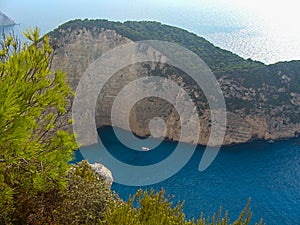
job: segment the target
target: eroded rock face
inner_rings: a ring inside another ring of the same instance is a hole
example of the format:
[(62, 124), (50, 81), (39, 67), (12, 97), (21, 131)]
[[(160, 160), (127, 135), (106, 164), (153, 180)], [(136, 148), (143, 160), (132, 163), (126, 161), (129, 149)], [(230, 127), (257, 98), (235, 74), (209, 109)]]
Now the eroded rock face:
[(79, 81), (83, 74), (91, 63), (92, 63), (103, 54), (109, 50), (121, 45), (131, 42), (130, 40), (118, 34), (114, 31), (104, 31), (97, 34), (94, 34), (89, 31), (85, 29), (81, 29), (77, 30), (61, 30), (61, 36), (57, 39), (52, 39), (52, 43), (55, 51), (52, 63), (52, 68), (55, 70), (61, 70), (67, 73), (68, 77), (67, 78), (73, 89), (76, 90)]
[[(274, 139), (294, 137), (296, 133), (300, 131), (300, 124), (291, 121), (287, 121), (284, 112), (285, 106), (280, 106), (270, 109), (271, 112), (261, 109), (261, 102), (268, 98), (268, 91), (273, 90), (269, 86), (259, 89), (245, 87), (235, 80), (227, 76), (222, 76), (218, 80), (223, 91), (226, 102), (227, 103), (234, 98), (241, 99), (255, 105), (253, 110), (247, 112), (246, 108), (238, 109), (233, 106), (229, 107), (227, 111), (227, 122), (226, 133), (223, 144), (226, 145), (251, 141), (253, 139)], [(123, 44), (130, 43), (131, 40), (120, 35), (112, 30), (93, 31), (84, 28), (75, 30), (61, 30), (59, 38), (51, 39), (56, 51), (53, 59), (52, 68), (56, 70), (61, 70), (67, 73), (68, 81), (75, 91), (80, 79), (90, 64), (107, 51)], [(201, 91), (191, 85), (187, 85), (179, 73), (173, 72), (168, 72), (166, 65), (154, 63), (138, 63), (122, 69), (112, 76), (110, 80), (106, 83), (97, 101), (96, 112), (96, 123), (97, 127), (111, 125), (111, 110), (113, 102), (118, 93), (128, 84), (138, 78), (152, 75), (158, 71), (165, 77), (169, 78), (176, 82), (180, 86), (186, 88), (188, 93), (193, 96), (193, 100), (196, 102), (200, 123), (200, 134), (198, 143), (203, 145), (207, 144), (210, 133), (210, 112), (204, 99)], [(176, 141), (180, 139), (180, 118), (190, 119), (190, 112), (184, 112), (179, 116), (173, 106), (160, 99), (155, 99), (148, 98), (140, 101), (132, 108), (129, 119), (131, 131), (140, 136), (146, 136), (150, 134), (149, 125), (149, 120), (159, 115), (166, 123), (166, 138)], [(290, 93), (294, 100), (290, 104), (297, 104), (300, 93)], [(183, 141), (190, 142), (189, 137), (193, 135), (193, 130), (190, 130)], [(137, 95), (140, 93), (133, 89), (132, 92)], [(181, 97), (179, 92), (173, 98)], [(281, 111), (283, 112), (282, 116), (278, 116)], [(284, 88), (278, 91), (286, 91)], [(123, 111), (121, 105), (119, 111)]]

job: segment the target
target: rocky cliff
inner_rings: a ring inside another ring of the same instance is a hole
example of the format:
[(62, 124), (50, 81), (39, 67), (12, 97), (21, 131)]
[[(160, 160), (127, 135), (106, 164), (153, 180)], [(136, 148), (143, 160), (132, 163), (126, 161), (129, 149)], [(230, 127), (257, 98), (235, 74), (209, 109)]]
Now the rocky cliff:
[[(53, 46), (55, 50), (52, 65), (53, 69), (58, 69), (67, 73), (68, 80), (74, 90), (86, 69), (99, 57), (109, 50), (120, 45), (140, 40), (151, 39), (158, 39), (176, 42), (193, 51), (204, 59), (216, 76), (225, 98), (227, 110), (227, 120), (226, 133), (223, 144), (243, 143), (256, 139), (276, 139), (293, 137), (300, 132), (299, 108), (300, 104), (300, 62), (296, 61), (276, 64), (267, 66), (261, 63), (243, 59), (229, 52), (219, 49), (200, 37), (180, 29), (163, 25), (159, 23), (147, 22), (136, 22), (116, 23), (103, 20), (89, 21), (74, 20), (61, 26), (49, 34)], [(166, 77), (176, 82), (179, 86), (183, 87), (193, 100), (198, 109), (201, 130), (198, 144), (206, 145), (210, 132), (210, 112), (206, 98), (201, 89), (188, 79), (184, 73), (178, 69), (160, 63), (144, 62), (131, 65), (122, 69), (112, 76), (105, 85), (97, 100), (96, 115), (96, 123), (98, 127), (111, 125), (111, 110), (114, 99), (124, 86), (136, 79), (147, 76), (157, 76)], [(146, 98), (140, 101), (132, 108), (129, 119), (131, 131), (140, 136), (149, 136), (149, 119), (159, 116), (166, 122), (167, 126), (166, 138), (173, 140), (179, 140), (180, 134), (180, 116), (189, 118), (190, 113), (178, 114), (172, 105), (161, 99)], [(185, 135), (188, 143), (189, 133)], [(189, 130), (191, 136), (193, 131)]]
[(13, 20), (4, 14), (5, 13), (0, 12), (0, 27), (3, 26), (11, 26), (16, 24)]

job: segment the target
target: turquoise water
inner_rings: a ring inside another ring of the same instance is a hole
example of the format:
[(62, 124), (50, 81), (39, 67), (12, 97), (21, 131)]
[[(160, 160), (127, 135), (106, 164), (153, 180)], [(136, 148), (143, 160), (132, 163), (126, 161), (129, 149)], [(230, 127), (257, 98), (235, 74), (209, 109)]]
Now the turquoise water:
[[(185, 201), (184, 211), (188, 218), (194, 217), (198, 218), (201, 212), (206, 216), (211, 216), (214, 212), (218, 211), (220, 204), (225, 209), (229, 211), (230, 218), (235, 219), (246, 204), (249, 197), (251, 197), (251, 208), (253, 212), (253, 222), (263, 218), (266, 223), (270, 225), (283, 225), (300, 224), (300, 188), (299, 184), (300, 176), (300, 138), (270, 143), (263, 141), (255, 141), (251, 143), (222, 148), (216, 159), (210, 167), (203, 172), (198, 172), (198, 167), (204, 147), (198, 146), (191, 160), (176, 174), (170, 178), (158, 184), (142, 187), (149, 189), (152, 187), (157, 190), (164, 188), (168, 194), (175, 195), (173, 202), (181, 201)], [(165, 141), (158, 147), (152, 151), (147, 152), (133, 151), (123, 146), (116, 138), (111, 128), (107, 127), (99, 130), (101, 139), (106, 147), (115, 158), (134, 165), (148, 165), (162, 160), (170, 154), (175, 147), (177, 143)], [(126, 186), (114, 183), (112, 187), (125, 201), (129, 196), (137, 191), (139, 187)], [(78, 159), (81, 157), (77, 154)]]

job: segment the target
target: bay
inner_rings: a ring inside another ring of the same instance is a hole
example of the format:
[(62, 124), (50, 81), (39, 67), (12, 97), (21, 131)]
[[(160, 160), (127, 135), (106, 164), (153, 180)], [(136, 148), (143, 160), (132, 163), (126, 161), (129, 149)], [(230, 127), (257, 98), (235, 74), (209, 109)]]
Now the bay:
[[(199, 218), (201, 212), (206, 216), (210, 216), (219, 210), (221, 204), (223, 209), (228, 210), (231, 219), (237, 218), (240, 212), (245, 206), (249, 198), (251, 198), (251, 208), (253, 212), (253, 217), (252, 222), (257, 221), (262, 217), (268, 225), (282, 225), (299, 224), (300, 218), (300, 188), (299, 184), (300, 176), (300, 138), (293, 138), (295, 139), (276, 141), (272, 143), (264, 141), (254, 141), (250, 143), (232, 146), (222, 147), (220, 152), (215, 160), (209, 168), (202, 172), (198, 172), (198, 166), (204, 150), (204, 146), (198, 146), (194, 154), (190, 160), (177, 174), (162, 182), (149, 186), (138, 187), (123, 185), (114, 183), (111, 188), (118, 193), (120, 197), (126, 200), (140, 188), (149, 190), (153, 188), (158, 192), (162, 187), (169, 194), (174, 196), (173, 203), (180, 201), (185, 201), (184, 211), (188, 218)], [(124, 162), (135, 165), (149, 165), (160, 161), (166, 158), (173, 150), (176, 146), (176, 142), (164, 141), (155, 149), (148, 152), (136, 151), (127, 148), (116, 138), (111, 127), (106, 127), (99, 130), (101, 140), (108, 151), (116, 158)], [(82, 160), (80, 152), (76, 152), (77, 158), (75, 161)]]

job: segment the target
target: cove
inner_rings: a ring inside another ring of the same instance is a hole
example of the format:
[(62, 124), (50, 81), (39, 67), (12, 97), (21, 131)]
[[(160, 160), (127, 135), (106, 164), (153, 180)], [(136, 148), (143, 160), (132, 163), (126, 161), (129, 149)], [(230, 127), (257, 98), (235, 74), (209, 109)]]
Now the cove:
[[(208, 169), (202, 172), (198, 172), (198, 166), (204, 150), (204, 146), (198, 146), (194, 154), (190, 160), (177, 174), (162, 182), (150, 186), (138, 187), (127, 186), (114, 183), (111, 188), (118, 193), (120, 197), (126, 200), (140, 188), (147, 189), (153, 188), (158, 191), (163, 187), (167, 193), (175, 197), (171, 200), (175, 203), (180, 200), (185, 202), (184, 209), (187, 218), (199, 218), (201, 212), (207, 217), (218, 211), (221, 204), (224, 212), (224, 210), (228, 210), (231, 220), (235, 219), (246, 204), (249, 198), (251, 198), (251, 209), (253, 213), (252, 224), (262, 218), (266, 224), (273, 225), (282, 225), (299, 224), (300, 218), (300, 138), (293, 139), (277, 141), (273, 143), (269, 143), (265, 141), (254, 141), (249, 143), (232, 146), (222, 147), (216, 159)], [(161, 161), (169, 155), (176, 146), (177, 142), (163, 141), (156, 149), (145, 152), (131, 150), (122, 145), (115, 136), (112, 127), (105, 127), (98, 130), (101, 139), (105, 146), (114, 157), (127, 163), (135, 165), (147, 165)], [(77, 150), (75, 162), (83, 158)]]

